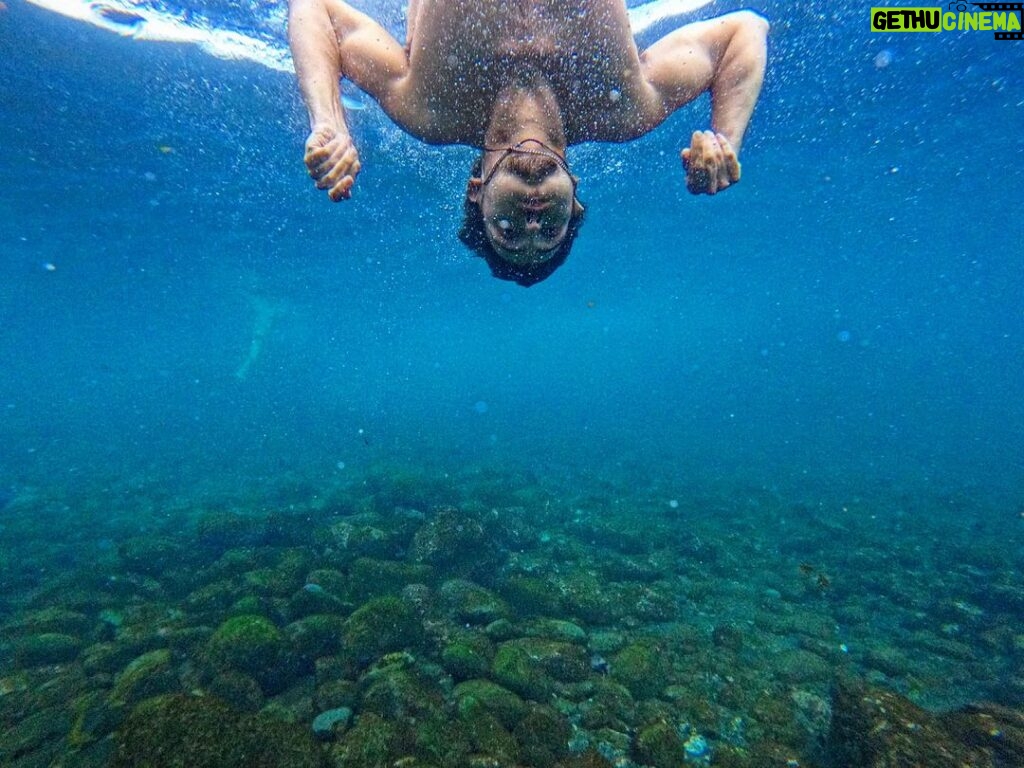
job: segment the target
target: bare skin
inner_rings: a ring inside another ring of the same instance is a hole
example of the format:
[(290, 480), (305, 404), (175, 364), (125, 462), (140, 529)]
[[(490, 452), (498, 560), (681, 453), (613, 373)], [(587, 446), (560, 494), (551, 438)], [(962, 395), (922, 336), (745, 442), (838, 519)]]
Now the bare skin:
[[(290, 0), (289, 35), (300, 87), (310, 115), (311, 131), (306, 143), (305, 162), (313, 179), (335, 202), (349, 197), (361, 167), (340, 100), (339, 80), (343, 75), (373, 97), (393, 121), (415, 137), (432, 144), (465, 144), (485, 149), (481, 178), (471, 178), (466, 195), (482, 207), (489, 239), (503, 257), (521, 261), (539, 260), (564, 229), (575, 201), (575, 182), (564, 169), (565, 148), (586, 141), (625, 142), (650, 132), (677, 109), (709, 91), (712, 103), (711, 130), (696, 131), (681, 156), (689, 192), (712, 195), (740, 181), (738, 152), (761, 87), (765, 68), (767, 21), (752, 12), (743, 11), (684, 26), (639, 53), (634, 42), (623, 0), (410, 0), (405, 48), (374, 20), (340, 0)], [(501, 159), (505, 149), (522, 141), (528, 161)]]

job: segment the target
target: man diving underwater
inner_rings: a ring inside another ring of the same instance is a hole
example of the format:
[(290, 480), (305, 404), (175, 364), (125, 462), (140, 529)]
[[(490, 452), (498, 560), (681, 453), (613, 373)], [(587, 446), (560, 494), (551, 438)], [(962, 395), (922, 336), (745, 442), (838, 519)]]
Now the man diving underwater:
[(565, 261), (584, 215), (565, 156), (567, 146), (583, 142), (626, 142), (648, 133), (680, 107), (709, 91), (712, 105), (710, 130), (696, 131), (681, 156), (690, 193), (714, 195), (740, 180), (739, 149), (760, 91), (766, 64), (767, 21), (751, 11), (741, 11), (677, 28), (640, 53), (636, 48), (624, 0), (409, 0), (406, 47), (401, 46), (379, 23), (341, 0), (290, 0), (289, 38), (301, 91), (309, 112), (311, 131), (305, 146), (305, 163), (315, 182), (334, 202), (348, 198), (362, 165), (347, 126), (338, 80), (345, 76), (375, 99), (392, 121), (415, 137), (430, 144), (465, 144), (481, 149), (467, 186), (461, 240), (487, 261), (495, 276), (529, 286), (544, 279)]

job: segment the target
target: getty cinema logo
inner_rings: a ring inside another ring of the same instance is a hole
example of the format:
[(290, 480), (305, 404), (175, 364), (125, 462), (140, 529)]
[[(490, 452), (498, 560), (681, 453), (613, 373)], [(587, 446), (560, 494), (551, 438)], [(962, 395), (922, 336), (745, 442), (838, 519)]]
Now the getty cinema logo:
[(962, 0), (949, 3), (947, 9), (935, 7), (896, 8), (888, 7), (871, 7), (871, 31), (876, 32), (916, 32), (961, 31), (992, 31), (996, 40), (1019, 40), (1024, 39), (1021, 29), (1024, 18), (1024, 2), (969, 3)]

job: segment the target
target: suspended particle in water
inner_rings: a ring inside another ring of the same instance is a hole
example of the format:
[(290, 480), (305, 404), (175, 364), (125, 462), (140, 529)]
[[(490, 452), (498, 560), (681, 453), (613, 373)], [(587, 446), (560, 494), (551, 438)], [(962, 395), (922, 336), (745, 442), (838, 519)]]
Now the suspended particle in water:
[(678, 500), (674, 499), (672, 499), (667, 502), (670, 509), (678, 509), (679, 505), (679, 504)]
[(45, 262), (42, 266), (45, 271), (50, 272), (54, 272), (57, 268), (55, 264), (51, 262)]
[(613, 104), (619, 101), (621, 97), (621, 92), (616, 89), (611, 89), (608, 94), (609, 99)]
[(888, 49), (882, 49), (874, 58), (874, 66), (878, 69), (883, 69), (889, 66), (893, 61), (893, 53)]
[(340, 470), (344, 470), (346, 467), (345, 461), (340, 460), (336, 462), (336, 469), (340, 471)]
[(489, 410), (489, 406), (486, 401), (480, 400), (475, 403), (473, 407), (474, 411), (478, 414), (486, 414)]
[(836, 338), (839, 342), (844, 343), (851, 341), (852, 336), (851, 332), (847, 330), (841, 330), (836, 334)]

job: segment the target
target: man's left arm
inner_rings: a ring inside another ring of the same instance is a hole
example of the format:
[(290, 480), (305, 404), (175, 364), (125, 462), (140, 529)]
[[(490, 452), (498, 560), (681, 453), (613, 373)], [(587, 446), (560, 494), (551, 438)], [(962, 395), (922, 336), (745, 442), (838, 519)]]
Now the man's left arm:
[(661, 111), (661, 119), (706, 91), (710, 92), (712, 108), (710, 131), (694, 131), (690, 146), (682, 150), (681, 155), (687, 178), (687, 187), (694, 194), (714, 194), (740, 180), (740, 167), (737, 156), (762, 85), (767, 60), (766, 41), (768, 22), (753, 11), (740, 11), (716, 18), (687, 25), (662, 38), (641, 54), (644, 77), (656, 94), (656, 109)]

